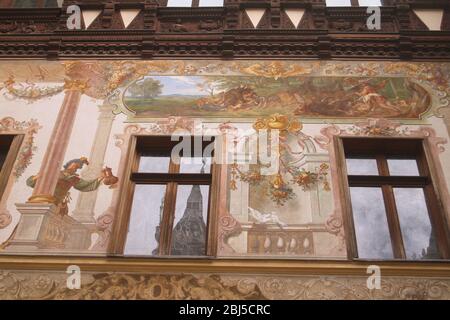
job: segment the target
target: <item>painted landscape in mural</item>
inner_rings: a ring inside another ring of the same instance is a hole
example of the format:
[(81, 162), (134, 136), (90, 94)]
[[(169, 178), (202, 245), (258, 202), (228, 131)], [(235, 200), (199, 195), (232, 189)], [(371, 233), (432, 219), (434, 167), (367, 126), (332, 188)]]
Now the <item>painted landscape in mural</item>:
[(418, 118), (431, 107), (431, 97), (422, 86), (405, 77), (379, 77), (375, 78), (357, 77), (295, 77), (273, 78), (257, 76), (147, 76), (129, 85), (124, 95), (124, 103), (128, 109), (135, 113), (137, 117), (188, 116), (229, 117), (247, 117), (280, 113), (313, 118), (321, 117), (332, 118), (357, 117)]

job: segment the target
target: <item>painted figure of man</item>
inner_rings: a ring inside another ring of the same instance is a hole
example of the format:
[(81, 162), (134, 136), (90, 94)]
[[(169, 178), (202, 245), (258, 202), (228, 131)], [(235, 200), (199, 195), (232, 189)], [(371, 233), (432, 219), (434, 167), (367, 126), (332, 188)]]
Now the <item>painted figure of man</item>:
[[(89, 165), (88, 159), (82, 156), (81, 158), (68, 161), (64, 166), (62, 171), (60, 173), (58, 181), (53, 195), (55, 199), (55, 203), (58, 207), (58, 214), (63, 216), (68, 214), (68, 204), (71, 199), (69, 190), (72, 188), (82, 192), (90, 192), (98, 189), (105, 177), (102, 170), (102, 175), (96, 179), (92, 180), (85, 180), (81, 178), (77, 172), (80, 169), (85, 165)], [(28, 177), (26, 182), (29, 187), (34, 188), (39, 177), (39, 175)]]

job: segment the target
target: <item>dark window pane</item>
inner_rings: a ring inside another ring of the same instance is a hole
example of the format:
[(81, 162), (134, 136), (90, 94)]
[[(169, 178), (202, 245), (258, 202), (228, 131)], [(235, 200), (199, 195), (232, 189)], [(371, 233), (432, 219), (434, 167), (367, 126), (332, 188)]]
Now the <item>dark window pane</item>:
[(370, 188), (350, 187), (351, 197), (358, 250), (358, 255), (360, 258), (379, 259), (389, 259), (393, 258), (392, 246), (388, 227), (386, 214), (382, 192), (381, 188)]
[(389, 170), (390, 175), (395, 176), (419, 176), (419, 172), (417, 164), (417, 161), (414, 159), (387, 159)]
[(164, 200), (166, 185), (136, 185), (134, 194), (129, 227), (124, 253), (126, 255), (144, 255), (149, 256), (158, 254), (159, 235), (160, 229), (160, 223), (163, 214)]
[(170, 158), (169, 156), (161, 156), (145, 155), (145, 154), (140, 157), (139, 167), (138, 171), (140, 172), (147, 173), (168, 173), (169, 170)]
[(10, 135), (0, 135), (0, 174), (3, 167), (5, 161), (9, 152), (14, 137)]
[(6, 158), (7, 153), (2, 151), (1, 149), (0, 152), (0, 174), (4, 163), (4, 162)]
[(346, 161), (347, 167), (347, 171), (348, 175), (379, 175), (378, 170), (377, 163), (375, 159), (357, 159), (347, 158)]
[(173, 232), (172, 237), (172, 248), (171, 255), (196, 256), (204, 256), (206, 253), (206, 232), (208, 208), (209, 186), (187, 185), (179, 185), (177, 189), (177, 194), (175, 215)]
[(211, 158), (207, 158), (193, 157), (192, 158), (182, 157), (180, 161), (180, 173), (202, 173), (202, 167), (203, 169), (203, 173), (210, 173), (211, 171)]
[(419, 188), (394, 188), (394, 192), (397, 208), (407, 259), (439, 259), (440, 257), (437, 249), (435, 236), (431, 225), (423, 189)]

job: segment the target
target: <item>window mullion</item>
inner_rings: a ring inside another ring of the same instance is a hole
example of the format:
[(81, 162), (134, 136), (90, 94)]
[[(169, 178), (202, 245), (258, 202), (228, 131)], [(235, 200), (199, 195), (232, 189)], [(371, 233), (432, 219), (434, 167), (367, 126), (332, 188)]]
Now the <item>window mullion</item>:
[(181, 157), (176, 160), (178, 160), (177, 163), (174, 162), (172, 156), (170, 159), (169, 169), (169, 173), (174, 174), (179, 173), (180, 171), (180, 169)]
[(397, 209), (393, 192), (393, 187), (389, 185), (383, 185), (382, 190), (385, 206), (387, 216), (387, 220), (393, 248), (394, 257), (398, 259), (406, 259), (406, 255), (403, 242), (399, 219), (398, 218)]
[[(397, 209), (393, 192), (393, 187), (390, 185), (382, 185), (382, 190), (385, 206), (387, 216), (387, 220), (393, 249), (394, 257), (398, 259), (406, 259), (406, 256), (401, 232), (400, 223), (398, 217)], [(389, 170), (388, 163), (385, 155), (380, 155), (379, 153), (376, 157), (379, 173), (382, 176), (390, 176)]]
[(385, 156), (381, 154), (377, 154), (379, 155), (376, 155), (376, 159), (379, 173), (380, 176), (388, 176), (390, 175), (387, 160)]
[[(159, 252), (160, 256), (170, 255), (171, 242), (174, 217), (175, 213), (176, 198), (177, 188), (177, 183), (173, 182), (168, 182), (167, 186), (164, 203), (163, 216), (161, 223), (160, 244), (160, 248)], [(169, 173), (173, 174), (179, 173), (180, 168), (180, 164), (174, 162), (171, 156), (169, 166)]]
[(173, 182), (169, 182), (167, 186), (164, 202), (163, 216), (160, 227), (161, 233), (160, 231), (159, 254), (161, 256), (170, 255), (171, 242), (173, 225), (175, 212), (176, 198), (177, 188), (177, 184)]

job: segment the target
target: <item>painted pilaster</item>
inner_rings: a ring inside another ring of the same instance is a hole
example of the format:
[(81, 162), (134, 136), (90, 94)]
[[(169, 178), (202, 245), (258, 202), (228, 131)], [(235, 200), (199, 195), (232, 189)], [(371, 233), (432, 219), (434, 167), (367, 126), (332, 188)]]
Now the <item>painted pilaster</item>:
[(78, 80), (67, 80), (65, 84), (65, 97), (62, 106), (60, 110), (43, 160), (32, 196), (28, 201), (32, 203), (51, 203), (55, 201), (53, 195), (64, 158), (72, 131), (80, 100), (84, 90), (87, 88), (87, 82)]
[[(104, 165), (105, 154), (108, 144), (113, 122), (116, 116), (112, 113), (113, 108), (107, 101), (104, 104), (99, 106), (99, 113), (98, 124), (95, 135), (94, 140), (89, 158), (90, 160), (90, 165), (83, 170), (81, 174), (81, 178), (88, 180), (94, 179), (98, 177)], [(72, 214), (72, 217), (78, 221), (85, 224), (95, 224), (94, 212), (98, 191), (97, 190), (87, 193), (80, 193), (75, 209)]]

